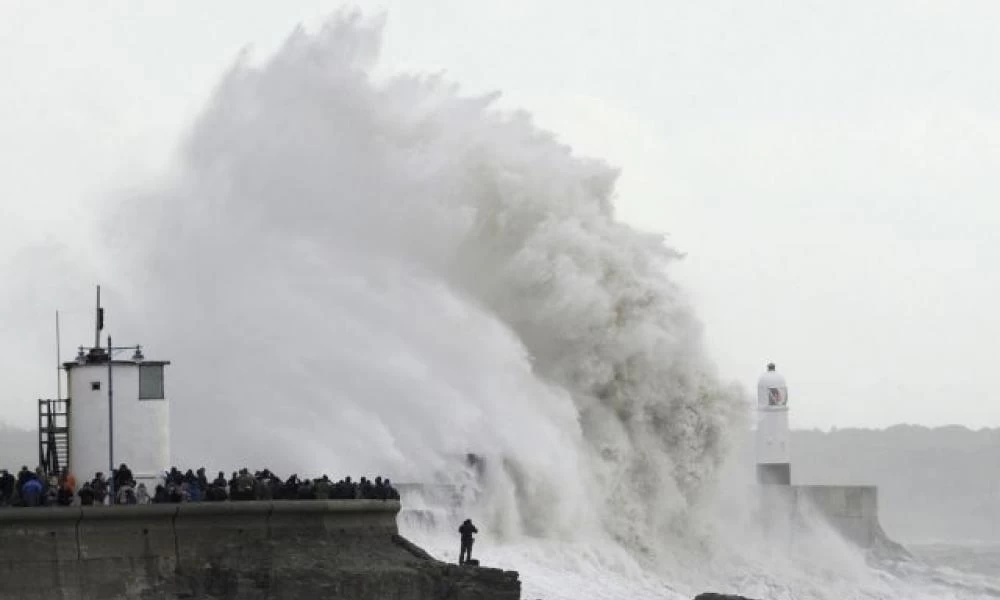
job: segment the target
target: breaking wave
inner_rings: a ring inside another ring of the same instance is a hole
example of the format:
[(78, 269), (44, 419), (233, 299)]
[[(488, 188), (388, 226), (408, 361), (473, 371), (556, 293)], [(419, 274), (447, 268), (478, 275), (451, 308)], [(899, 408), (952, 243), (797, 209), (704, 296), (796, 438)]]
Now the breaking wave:
[[(128, 258), (129, 303), (161, 321), (164, 330), (150, 334), (178, 359), (176, 388), (181, 431), (201, 432), (215, 454), (275, 456), (280, 449), (289, 465), (370, 462), (370, 467), (404, 475), (429, 476), (447, 458), (473, 451), (508, 463), (512, 531), (573, 533), (583, 521), (625, 536), (659, 530), (702, 493), (725, 454), (726, 433), (739, 411), (740, 393), (718, 382), (700, 346), (698, 323), (666, 273), (675, 255), (658, 236), (643, 234), (615, 220), (612, 202), (616, 171), (600, 161), (579, 158), (523, 115), (492, 109), (494, 97), (466, 98), (438, 77), (400, 76), (377, 82), (371, 76), (379, 45), (380, 23), (338, 19), (314, 36), (298, 31), (262, 66), (243, 61), (231, 69), (185, 144), (178, 170), (157, 191), (129, 201), (115, 231), (145, 230), (139, 239), (120, 240), (115, 255)], [(224, 450), (211, 436), (221, 425)]]
[[(118, 334), (152, 341), (147, 354), (171, 358), (174, 452), (178, 464), (265, 465), (280, 472), (384, 473), (397, 480), (455, 482), (470, 451), (492, 466), (473, 512), (483, 531), (483, 560), (522, 571), (528, 598), (679, 597), (714, 586), (770, 597), (842, 597), (846, 594), (892, 597), (900, 579), (873, 569), (832, 535), (796, 550), (755, 534), (741, 481), (721, 476), (731, 441), (746, 429), (743, 391), (719, 378), (702, 348), (699, 324), (669, 272), (678, 255), (659, 235), (644, 234), (614, 218), (615, 168), (577, 155), (523, 113), (498, 110), (495, 96), (467, 97), (442, 77), (403, 74), (381, 79), (374, 75), (383, 22), (341, 13), (315, 34), (297, 30), (276, 54), (258, 62), (245, 55), (229, 70), (183, 144), (174, 168), (142, 193), (129, 195), (104, 225), (111, 238), (100, 259), (114, 278), (108, 291)], [(445, 556), (455, 556), (450, 524), (407, 531)]]

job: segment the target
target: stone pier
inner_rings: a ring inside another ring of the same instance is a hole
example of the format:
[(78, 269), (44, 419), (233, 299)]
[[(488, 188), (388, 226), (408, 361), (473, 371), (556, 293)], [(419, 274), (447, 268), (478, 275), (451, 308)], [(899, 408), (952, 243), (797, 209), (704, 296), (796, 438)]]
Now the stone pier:
[(163, 600), (179, 598), (200, 599), (278, 600), (308, 598), (364, 600), (420, 600), (436, 598), (459, 600), (519, 600), (520, 586), (517, 573), (485, 568), (461, 567), (441, 563), (399, 536), (395, 519), (401, 507), (398, 501), (360, 500), (316, 500), (56, 508), (12, 508), (0, 510), (0, 598), (26, 600)]

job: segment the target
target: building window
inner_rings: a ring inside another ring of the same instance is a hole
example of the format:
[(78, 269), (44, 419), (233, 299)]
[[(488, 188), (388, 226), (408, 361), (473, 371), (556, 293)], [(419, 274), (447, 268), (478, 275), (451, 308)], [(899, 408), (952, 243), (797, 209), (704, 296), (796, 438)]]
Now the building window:
[(164, 365), (139, 365), (139, 400), (161, 400), (165, 398), (164, 391)]
[(92, 381), (91, 383), (91, 387), (92, 391), (99, 391), (101, 388), (101, 382), (99, 381)]

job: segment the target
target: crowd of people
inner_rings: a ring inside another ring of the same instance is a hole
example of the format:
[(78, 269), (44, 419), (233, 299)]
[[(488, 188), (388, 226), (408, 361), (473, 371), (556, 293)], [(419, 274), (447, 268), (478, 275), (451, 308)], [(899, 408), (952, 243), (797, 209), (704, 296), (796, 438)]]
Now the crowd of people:
[(137, 483), (132, 472), (124, 463), (107, 478), (101, 471), (78, 487), (76, 477), (64, 469), (58, 476), (48, 477), (40, 467), (33, 472), (24, 465), (16, 476), (0, 468), (0, 506), (22, 506), (29, 507), (52, 506), (205, 502), (269, 500), (349, 500), (353, 499), (398, 500), (399, 494), (388, 478), (377, 477), (372, 481), (364, 477), (354, 482), (350, 476), (335, 482), (325, 474), (318, 478), (299, 478), (295, 473), (284, 480), (267, 469), (251, 473), (245, 468), (233, 473), (228, 479), (221, 470), (210, 482), (204, 468), (182, 472), (175, 467), (166, 472), (151, 492), (143, 482)]

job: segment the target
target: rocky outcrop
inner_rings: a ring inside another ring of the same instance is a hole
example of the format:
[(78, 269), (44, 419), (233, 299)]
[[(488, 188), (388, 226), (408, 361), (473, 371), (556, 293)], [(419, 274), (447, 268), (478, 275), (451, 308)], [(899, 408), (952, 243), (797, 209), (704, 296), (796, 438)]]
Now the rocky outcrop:
[(743, 596), (712, 593), (703, 593), (696, 596), (694, 600), (754, 600)]
[(307, 501), (303, 502), (256, 502), (51, 509), (12, 509), (0, 511), (0, 598), (79, 600), (170, 600), (177, 599), (288, 600), (304, 598), (370, 600), (517, 600), (521, 595), (517, 572), (450, 565), (438, 561), (398, 535), (395, 522), (399, 502), (363, 501)]

